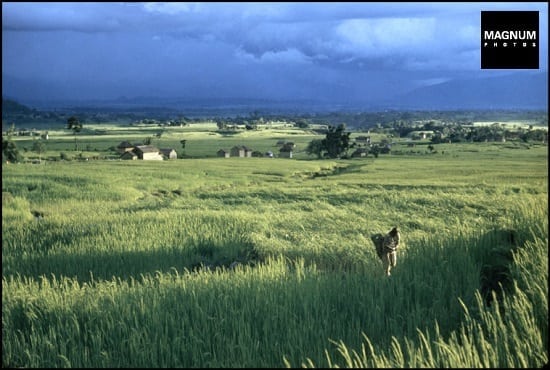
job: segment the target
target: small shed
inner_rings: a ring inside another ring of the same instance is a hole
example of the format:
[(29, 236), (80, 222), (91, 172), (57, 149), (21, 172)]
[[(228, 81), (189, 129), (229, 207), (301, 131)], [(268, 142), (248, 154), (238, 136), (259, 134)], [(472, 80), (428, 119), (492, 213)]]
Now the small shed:
[(219, 149), (217, 152), (217, 156), (219, 157), (228, 158), (230, 157), (230, 152), (224, 149)]
[(281, 147), (280, 150), (280, 157), (285, 158), (292, 158), (293, 154), (293, 149), (295, 145), (292, 143), (287, 143)]
[(252, 154), (253, 150), (243, 145), (244, 146), (235, 146), (231, 149), (230, 154), (231, 156), (240, 157), (252, 157)]
[(160, 151), (161, 153), (164, 157), (164, 159), (177, 159), (177, 153), (174, 149), (170, 148), (161, 148)]

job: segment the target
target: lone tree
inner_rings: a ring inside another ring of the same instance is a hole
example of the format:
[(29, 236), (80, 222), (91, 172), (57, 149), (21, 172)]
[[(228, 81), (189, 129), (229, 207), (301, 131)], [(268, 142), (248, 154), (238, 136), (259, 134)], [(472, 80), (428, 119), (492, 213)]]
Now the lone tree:
[(295, 127), (301, 128), (304, 129), (309, 128), (309, 124), (307, 120), (303, 119), (300, 119), (295, 122)]
[(82, 129), (82, 124), (78, 119), (77, 117), (73, 116), (72, 116), (68, 118), (67, 123), (67, 129), (72, 130), (74, 135), (75, 141), (75, 151), (77, 151), (78, 150), (76, 138), (76, 133), (80, 132)]
[(39, 161), (41, 162), (41, 154), (45, 152), (46, 149), (44, 141), (41, 139), (33, 141), (32, 150), (33, 151), (37, 153), (39, 157)]
[(350, 144), (350, 132), (345, 132), (346, 124), (341, 124), (336, 127), (330, 125), (326, 137), (326, 138), (322, 140), (322, 148), (330, 158), (339, 158), (348, 151)]
[(182, 139), (181, 141), (180, 139), (180, 143), (182, 146), (182, 156), (186, 155), (185, 154), (186, 141), (187, 141), (186, 139)]

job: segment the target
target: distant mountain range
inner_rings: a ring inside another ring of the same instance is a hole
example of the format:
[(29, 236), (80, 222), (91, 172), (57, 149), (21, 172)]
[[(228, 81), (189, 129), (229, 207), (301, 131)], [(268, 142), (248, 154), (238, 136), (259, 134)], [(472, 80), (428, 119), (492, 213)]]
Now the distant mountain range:
[[(220, 97), (208, 99), (147, 97), (124, 97), (108, 100), (58, 100), (48, 99), (49, 94), (41, 92), (48, 91), (48, 86), (43, 86), (37, 81), (28, 81), (21, 79), (15, 79), (3, 75), (3, 95), (30, 107), (42, 110), (59, 109), (71, 107), (81, 107), (101, 109), (119, 110), (160, 109), (183, 111), (192, 116), (227, 115), (247, 114), (257, 110), (263, 113), (283, 113), (337, 111), (341, 110), (372, 111), (388, 109), (415, 110), (505, 109), (536, 110), (548, 110), (548, 72), (528, 74), (511, 72), (509, 75), (479, 79), (469, 79), (453, 80), (420, 88), (388, 100), (362, 102), (344, 101), (322, 99), (298, 100), (294, 99), (284, 100), (225, 98)], [(37, 98), (44, 95), (42, 99)]]
[(7, 99), (3, 98), (2, 101), (2, 113), (4, 118), (4, 114), (30, 114), (34, 113), (32, 109), (16, 101), (11, 99)]
[(479, 79), (453, 80), (417, 89), (392, 100), (386, 103), (398, 109), (444, 110), (465, 109), (521, 109), (548, 110), (548, 73), (541, 72), (536, 74), (526, 76), (517, 74)]

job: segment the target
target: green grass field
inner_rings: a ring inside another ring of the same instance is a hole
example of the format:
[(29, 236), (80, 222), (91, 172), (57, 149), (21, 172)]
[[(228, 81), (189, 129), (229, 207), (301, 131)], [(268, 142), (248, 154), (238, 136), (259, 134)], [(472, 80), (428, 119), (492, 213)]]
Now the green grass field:
[[(279, 139), (295, 141), (302, 150), (315, 135), (310, 132), (263, 130), (224, 137), (183, 127), (163, 134), (159, 147), (178, 146), (181, 138), (188, 139), (187, 155), (198, 158), (167, 161), (66, 161), (2, 165), (2, 367), (540, 367), (548, 362), (548, 146), (516, 143), (438, 144), (436, 154), (428, 154), (421, 144), (409, 149), (405, 142), (395, 144), (391, 155), (345, 160), (315, 160), (300, 152), (296, 158), (213, 158), (217, 149), (240, 143), (261, 151), (271, 150)], [(399, 225), (403, 241), (391, 276), (386, 278), (369, 236)], [(80, 145), (95, 139), (100, 150), (134, 137), (122, 135), (76, 137)], [(70, 150), (75, 138), (67, 132), (64, 138), (53, 136), (49, 151)]]
[[(310, 141), (319, 137), (310, 129), (304, 130), (288, 127), (288, 124), (277, 124), (265, 125), (257, 130), (248, 131), (243, 128), (232, 131), (219, 132), (215, 123), (211, 122), (202, 122), (183, 127), (159, 127), (155, 125), (145, 125), (135, 126), (108, 124), (86, 124), (82, 132), (76, 135), (77, 150), (75, 152), (75, 135), (69, 130), (49, 130), (49, 140), (44, 141), (46, 152), (41, 154), (41, 158), (60, 159), (60, 152), (64, 152), (71, 158), (76, 158), (81, 152), (84, 157), (106, 156), (118, 159), (119, 155), (109, 149), (118, 146), (123, 140), (139, 146), (147, 137), (153, 137), (153, 145), (162, 148), (172, 148), (182, 153), (181, 140), (186, 140), (185, 156), (194, 158), (217, 157), (217, 150), (222, 149), (230, 150), (234, 145), (246, 145), (256, 151), (263, 153), (271, 151), (278, 155), (279, 148), (276, 143), (280, 140), (293, 141), (298, 147), (298, 152), (303, 152)], [(33, 138), (28, 136), (14, 137), (19, 149), (23, 150), (27, 158), (39, 158), (38, 154), (32, 151)], [(305, 159), (309, 157), (303, 153), (298, 153), (299, 157)], [(158, 133), (162, 133), (160, 138), (153, 136)], [(312, 125), (313, 130), (319, 125)]]

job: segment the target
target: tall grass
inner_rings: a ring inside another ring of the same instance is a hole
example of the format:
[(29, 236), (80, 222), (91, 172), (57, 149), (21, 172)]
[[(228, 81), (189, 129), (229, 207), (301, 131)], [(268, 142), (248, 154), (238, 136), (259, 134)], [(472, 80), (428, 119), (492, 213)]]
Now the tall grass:
[[(467, 244), (461, 239), (439, 246), (432, 240), (431, 246), (413, 245), (417, 253), (408, 253), (400, 259), (399, 273), (395, 272), (391, 279), (385, 279), (369, 263), (350, 271), (325, 271), (306, 265), (300, 259), (290, 262), (286, 258), (269, 259), (257, 267), (244, 266), (232, 271), (225, 269), (214, 271), (153, 273), (143, 274), (138, 278), (97, 280), (92, 276), (84, 284), (75, 278), (41, 277), (37, 279), (15, 275), (3, 278), (4, 364), (35, 367), (51, 366), (90, 367), (149, 366), (159, 367), (262, 366), (281, 367), (283, 357), (290, 364), (299, 364), (307, 353), (310, 364), (371, 367), (391, 366), (432, 367), (487, 367), (539, 366), (547, 361), (547, 320), (547, 241), (539, 237), (533, 242), (528, 242), (515, 257), (517, 261), (511, 271), (519, 277), (510, 295), (486, 308), (477, 289), (481, 264), (474, 256), (477, 248), (488, 248), (486, 244)], [(343, 360), (338, 361), (336, 352), (320, 352), (331, 338), (338, 338), (337, 351), (343, 351)], [(358, 346), (361, 338), (367, 345), (357, 356), (343, 342)], [(530, 265), (539, 266), (536, 270), (523, 271)]]
[[(409, 333), (404, 336), (392, 335), (391, 344), (382, 345), (363, 331), (363, 343), (355, 349), (341, 340), (330, 340), (338, 354), (331, 354), (327, 349), (325, 361), (315, 361), (309, 357), (301, 363), (302, 367), (413, 367), (445, 368), (450, 367), (469, 368), (476, 367), (501, 368), (522, 367), (533, 368), (548, 365), (548, 226), (539, 223), (535, 227), (541, 229), (514, 254), (513, 263), (510, 267), (510, 273), (513, 277), (513, 283), (509, 290), (501, 295), (499, 300), (496, 290), (491, 293), (493, 297), (492, 303), (489, 307), (479, 291), (475, 290), (474, 301), (466, 303), (460, 295), (454, 305), (461, 304), (463, 311), (460, 318), (439, 318), (424, 330), (420, 325), (415, 336)], [(442, 330), (441, 326), (450, 320), (460, 324), (449, 332)], [(522, 231), (530, 231), (532, 225), (524, 221)], [(285, 359), (287, 368), (297, 364)], [(477, 248), (485, 249), (491, 245), (481, 244)], [(394, 303), (400, 305), (402, 295)], [(419, 285), (419, 281), (415, 281), (412, 285)], [(436, 300), (433, 304), (440, 305)]]
[[(7, 166), (3, 167), (2, 267), (3, 367), (265, 367), (304, 366), (426, 367), (539, 366), (547, 362), (548, 335), (547, 186), (546, 161), (536, 149), (514, 157), (471, 157), (472, 161), (432, 158), (387, 157), (374, 161), (302, 161), (271, 159), (212, 159), (155, 163), (59, 163), (43, 166)], [(385, 231), (398, 224), (404, 239), (392, 277), (386, 278), (368, 235)], [(482, 287), (491, 279), (506, 286), (490, 300)], [(44, 217), (34, 218), (32, 211), (39, 211)]]

